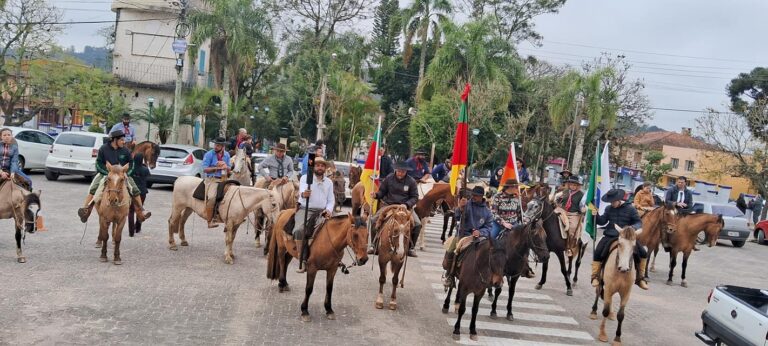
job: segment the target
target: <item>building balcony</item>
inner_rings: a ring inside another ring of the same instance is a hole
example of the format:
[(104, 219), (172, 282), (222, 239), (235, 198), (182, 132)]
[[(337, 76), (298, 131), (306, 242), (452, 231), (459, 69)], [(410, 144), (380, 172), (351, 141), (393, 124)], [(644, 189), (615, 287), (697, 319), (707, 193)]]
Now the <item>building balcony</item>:
[[(151, 64), (132, 62), (117, 60), (113, 62), (113, 73), (117, 78), (121, 86), (162, 90), (174, 91), (177, 74), (176, 68), (172, 65), (168, 67), (168, 60), (158, 59), (156, 63)], [(186, 73), (182, 73), (183, 81), (183, 88), (192, 88), (198, 85), (203, 86), (208, 84), (208, 75), (203, 75)]]

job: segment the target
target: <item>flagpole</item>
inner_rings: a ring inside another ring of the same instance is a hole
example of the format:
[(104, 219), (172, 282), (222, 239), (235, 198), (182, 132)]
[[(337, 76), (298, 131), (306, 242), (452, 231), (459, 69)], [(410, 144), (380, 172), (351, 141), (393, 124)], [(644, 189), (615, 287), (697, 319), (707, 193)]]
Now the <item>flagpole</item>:
[[(376, 190), (377, 186), (376, 183), (380, 178), (380, 165), (379, 148), (382, 143), (381, 128), (382, 124), (383, 114), (379, 114), (378, 121), (377, 129), (374, 136), (376, 141), (377, 141), (375, 150), (374, 163), (374, 173), (372, 177), (373, 181), (373, 190)], [(371, 205), (371, 213), (373, 214), (379, 201), (373, 198)]]
[[(593, 254), (596, 246), (597, 230), (597, 212), (592, 213), (594, 232), (595, 234), (593, 239), (592, 246)], [(599, 201), (599, 197), (596, 192), (593, 197), (593, 204), (598, 211), (599, 211), (598, 205)], [(600, 155), (600, 142), (601, 141), (597, 140), (596, 147), (596, 155)], [(595, 185), (597, 185), (597, 181), (596, 177), (591, 177), (591, 180), (595, 182)], [(593, 172), (590, 174), (594, 175), (599, 174), (598, 172)], [(597, 191), (597, 186), (595, 186), (595, 191)]]
[[(520, 218), (522, 221), (523, 203), (522, 205), (521, 191), (519, 185), (521, 183), (519, 180), (519, 175), (518, 168), (516, 163), (517, 161), (516, 157), (515, 142), (511, 142), (510, 149), (510, 151), (512, 155), (513, 165), (515, 173), (515, 180), (517, 181), (518, 185), (518, 201), (521, 209)], [(503, 184), (506, 182), (500, 182)]]

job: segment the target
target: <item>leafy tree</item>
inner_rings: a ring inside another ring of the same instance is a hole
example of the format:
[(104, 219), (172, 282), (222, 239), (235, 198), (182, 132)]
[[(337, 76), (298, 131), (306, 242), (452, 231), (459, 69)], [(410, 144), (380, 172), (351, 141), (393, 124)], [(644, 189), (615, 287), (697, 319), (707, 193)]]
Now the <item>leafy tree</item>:
[(374, 132), (376, 120), (374, 115), (380, 113), (378, 103), (370, 97), (370, 87), (348, 72), (338, 72), (329, 79), (330, 93), (329, 97), (332, 120), (330, 129), (337, 139), (337, 159), (346, 161), (351, 159), (353, 146), (361, 139), (366, 138)]
[(443, 24), (450, 21), (448, 16), (452, 11), (452, 6), (450, 0), (414, 0), (410, 7), (404, 10), (402, 20), (405, 38), (403, 58), (405, 64), (409, 63), (412, 54), (413, 38), (418, 35), (421, 46), (419, 65), (419, 83), (420, 85), (424, 77), (427, 65), (426, 60), (426, 50), (429, 33), (431, 27), (433, 39), (436, 43), (440, 41), (440, 29)]
[[(148, 109), (140, 110), (135, 113), (138, 120), (151, 124), (157, 131), (158, 138), (161, 144), (165, 144), (172, 131), (173, 121), (173, 104), (167, 105), (163, 99), (155, 106), (153, 106), (151, 114), (150, 114)], [(179, 119), (181, 125), (191, 125), (194, 123), (186, 116)]]
[(411, 120), (409, 128), (410, 141), (414, 148), (423, 148), (427, 149), (431, 147), (432, 143), (436, 144), (435, 157), (444, 157), (453, 150), (453, 140), (460, 103), (460, 99), (458, 94), (453, 95), (449, 94), (436, 94), (429, 100), (422, 101), (417, 114)]
[(339, 26), (353, 22), (358, 19), (366, 17), (373, 0), (265, 0), (266, 5), (278, 19), (284, 23), (283, 28), (287, 33), (300, 37), (310, 32), (312, 44), (319, 49), (324, 49), (337, 33), (336, 31)]
[(661, 178), (663, 176), (672, 170), (672, 166), (668, 163), (660, 163), (666, 157), (662, 152), (658, 151), (651, 151), (645, 154), (645, 159), (647, 162), (644, 168), (644, 178), (648, 181), (656, 184)]
[(523, 41), (530, 41), (535, 44), (539, 43), (542, 37), (539, 33), (535, 31), (535, 18), (542, 15), (556, 13), (566, 2), (566, 0), (469, 0), (473, 18), (477, 19), (481, 18), (486, 14), (491, 14), (493, 19), (498, 36), (507, 42), (516, 43)]
[[(208, 127), (209, 120), (214, 124), (218, 123), (220, 107), (215, 103), (220, 102), (220, 93), (211, 89), (205, 88), (198, 88), (196, 87), (185, 92), (183, 99), (183, 106), (181, 113), (186, 119), (194, 119), (200, 116), (201, 120), (203, 139), (217, 137), (217, 131), (213, 131), (216, 127)], [(206, 145), (207, 141), (203, 140), (203, 143), (198, 143), (198, 145)]]
[(748, 73), (742, 73), (732, 80), (727, 87), (728, 95), (731, 99), (731, 110), (742, 115), (746, 121), (749, 129), (755, 137), (768, 142), (768, 113), (762, 113), (762, 116), (752, 116), (756, 110), (764, 110), (763, 106), (768, 100), (768, 68), (761, 67), (757, 67)]
[(400, 22), (399, 0), (381, 0), (375, 11), (373, 31), (373, 39), (374, 49), (377, 54), (384, 57), (393, 57), (397, 53), (397, 49), (399, 45), (399, 39), (401, 23)]

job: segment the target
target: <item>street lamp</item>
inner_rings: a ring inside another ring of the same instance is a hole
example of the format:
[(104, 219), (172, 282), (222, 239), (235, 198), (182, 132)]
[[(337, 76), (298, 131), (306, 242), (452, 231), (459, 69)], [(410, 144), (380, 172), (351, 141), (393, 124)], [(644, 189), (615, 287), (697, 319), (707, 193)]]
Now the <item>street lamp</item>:
[[(474, 149), (476, 145), (475, 143), (478, 135), (479, 135), (481, 129), (475, 128), (471, 130), (473, 137), (472, 145), (473, 143), (471, 154), (470, 163), (469, 161), (470, 166), (473, 165), (474, 161)], [(470, 172), (471, 174), (471, 169)]]
[(148, 97), (147, 100), (149, 108), (148, 115), (148, 121), (147, 140), (148, 142), (150, 139), (151, 126), (152, 116), (152, 112), (154, 100), (154, 97)]

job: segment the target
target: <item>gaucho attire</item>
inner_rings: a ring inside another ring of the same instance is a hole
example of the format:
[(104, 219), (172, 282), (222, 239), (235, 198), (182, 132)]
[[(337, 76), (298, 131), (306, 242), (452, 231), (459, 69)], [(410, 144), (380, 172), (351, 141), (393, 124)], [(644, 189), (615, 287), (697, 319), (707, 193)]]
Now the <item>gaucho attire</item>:
[[(460, 259), (460, 253), (473, 241), (472, 233), (476, 230), (480, 233), (477, 239), (490, 238), (494, 216), (488, 208), (484, 199), (479, 202), (470, 199), (465, 206), (456, 208), (454, 214), (458, 223), (458, 227), (456, 235), (449, 245), (444, 258), (444, 268), (447, 271), (445, 276), (444, 285), (447, 287), (454, 285), (454, 279), (457, 264), (460, 260), (456, 260), (458, 255)], [(475, 187), (472, 191), (472, 196), (484, 196), (485, 192), (482, 187)]]
[[(416, 179), (406, 174), (403, 179), (399, 179), (394, 172), (385, 178), (381, 183), (379, 189), (375, 195), (375, 199), (383, 201), (383, 205), (380, 205), (378, 210), (372, 219), (372, 223), (375, 224), (384, 206), (391, 205), (403, 205), (412, 211), (412, 217), (414, 224), (411, 233), (411, 245), (409, 255), (414, 256), (413, 249), (415, 243), (419, 236), (422, 226), (421, 221), (415, 211), (414, 207), (418, 201), (418, 193)], [(371, 239), (375, 241), (378, 230), (372, 230)], [(396, 169), (405, 168), (400, 163)]]
[(645, 213), (653, 209), (655, 205), (655, 202), (651, 193), (641, 189), (635, 194), (633, 202), (634, 207), (637, 209), (641, 219)]
[(491, 210), (493, 217), (491, 236), (496, 239), (503, 229), (504, 229), (503, 222), (507, 222), (514, 226), (520, 223), (520, 199), (516, 196), (504, 193), (502, 190), (492, 197), (491, 206)]
[(558, 207), (562, 209), (566, 214), (569, 223), (567, 244), (567, 248), (569, 252), (576, 248), (579, 236), (579, 230), (582, 218), (580, 203), (584, 195), (584, 193), (580, 190), (573, 191), (569, 190), (564, 191), (558, 204)]
[(424, 176), (431, 173), (430, 171), (429, 164), (425, 160), (412, 157), (405, 162), (410, 168), (407, 174), (417, 181), (421, 180)]

